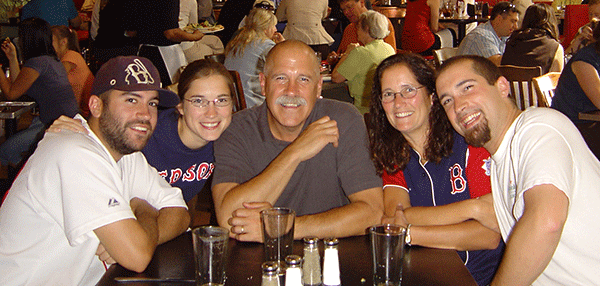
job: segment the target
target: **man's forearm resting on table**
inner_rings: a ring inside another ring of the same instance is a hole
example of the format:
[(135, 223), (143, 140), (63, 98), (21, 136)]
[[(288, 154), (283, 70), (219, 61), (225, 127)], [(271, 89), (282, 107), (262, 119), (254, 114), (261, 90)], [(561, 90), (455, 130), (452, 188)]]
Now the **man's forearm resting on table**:
[(190, 223), (190, 216), (188, 210), (182, 207), (167, 207), (161, 209), (158, 216), (157, 221), (159, 233), (158, 238), (158, 244), (161, 244), (170, 240), (176, 237), (182, 233), (186, 231)]
[(189, 223), (189, 216), (184, 208), (179, 207), (175, 208), (164, 208), (158, 211), (144, 201), (135, 208), (134, 212), (136, 219), (126, 219), (112, 223), (94, 230), (101, 243), (113, 259), (124, 267), (133, 271), (140, 272), (144, 271), (151, 259), (155, 249), (158, 244), (168, 241), (184, 231)]
[(524, 195), (525, 205), (524, 213), (513, 228), (507, 243), (506, 249), (499, 268), (491, 285), (531, 285), (549, 264), (559, 242), (568, 212), (569, 201), (564, 193), (552, 185), (538, 185), (526, 191)]
[(411, 230), (412, 244), (421, 246), (448, 249), (453, 249), (461, 251), (470, 250), (495, 249), (498, 245), (501, 238), (500, 234), (482, 225), (478, 221), (470, 220), (461, 223), (449, 225), (424, 226), (412, 225)]
[(307, 236), (330, 237), (344, 237), (356, 235), (363, 235), (368, 227), (379, 223), (383, 214), (383, 204), (381, 188), (374, 188), (362, 191), (349, 196), (351, 203), (322, 213), (297, 217), (296, 223), (294, 239), (300, 239)]

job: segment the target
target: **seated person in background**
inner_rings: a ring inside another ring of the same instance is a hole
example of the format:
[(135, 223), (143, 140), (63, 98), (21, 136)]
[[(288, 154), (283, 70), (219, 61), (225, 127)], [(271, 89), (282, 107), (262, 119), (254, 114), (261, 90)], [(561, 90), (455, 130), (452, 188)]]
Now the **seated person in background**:
[(458, 56), (445, 61), (439, 72), (436, 84), (438, 95), (452, 125), (466, 140), (469, 145), (486, 148), (491, 154), (491, 182), (494, 208), (497, 220), (490, 220), (483, 224), (490, 227), (498, 225), (506, 246), (500, 265), (491, 285), (600, 285), (599, 265), (600, 232), (591, 230), (600, 229), (600, 221), (597, 216), (600, 211), (600, 162), (588, 148), (579, 131), (565, 116), (549, 108), (530, 108), (524, 111), (519, 110), (510, 96), (510, 85), (494, 64), (485, 58), (474, 56)]
[(227, 45), (225, 52), (226, 52), (225, 67), (231, 70), (235, 70), (240, 74), (246, 102), (248, 108), (262, 104), (264, 100), (260, 85), (259, 77), (259, 73), (263, 71), (266, 55), (276, 43), (284, 40), (283, 36), (276, 31), (277, 18), (273, 13), (265, 9), (255, 8), (250, 13), (245, 19), (246, 24)]
[(19, 26), (19, 44), (24, 62), (21, 67), (17, 56), (16, 48), (8, 38), (2, 44), (2, 50), (6, 55), (9, 61), (10, 79), (6, 78), (5, 74), (0, 75), (0, 87), (3, 99), (8, 100), (16, 100), (25, 94), (34, 99), (39, 109), (39, 116), (34, 117), (29, 127), (8, 138), (0, 147), (0, 162), (4, 165), (11, 165), (19, 167), (31, 153), (42, 136), (45, 128), (61, 115), (75, 116), (79, 111), (72, 87), (69, 83), (67, 72), (59, 60), (54, 49), (51, 28), (47, 22), (39, 18), (30, 18), (21, 22)]
[[(264, 9), (269, 11), (275, 14), (275, 5), (273, 1), (269, 0), (255, 0), (254, 4), (252, 9), (257, 8)], [(236, 31), (236, 35), (243, 26), (244, 28), (245, 23), (246, 23), (245, 19), (246, 19), (248, 15), (245, 15), (238, 25), (238, 31)], [(252, 11), (251, 9), (249, 12)], [(235, 33), (234, 36), (235, 38)]]
[(513, 32), (507, 41), (505, 50), (501, 60), (501, 65), (511, 65), (529, 67), (541, 66), (543, 74), (550, 72), (561, 72), (564, 65), (564, 52), (563, 48), (558, 41), (558, 30), (557, 21), (552, 7), (545, 3), (530, 5), (523, 18), (523, 24), (521, 28)]
[(402, 49), (428, 56), (433, 54), (433, 50), (441, 48), (441, 41), (440, 36), (434, 33), (446, 28), (439, 23), (440, 9), (440, 0), (410, 0), (407, 2), (406, 15), (402, 32)]
[(334, 100), (319, 99), (322, 84), (319, 61), (310, 47), (300, 41), (289, 40), (278, 44), (267, 55), (264, 72), (260, 76), (262, 90), (266, 97), (266, 102), (257, 107), (240, 111), (234, 115), (230, 126), (215, 143), (216, 166), (212, 190), (218, 224), (224, 227), (230, 226), (232, 237), (244, 241), (263, 241), (259, 211), (274, 206), (288, 207), (296, 211), (295, 240), (308, 236), (327, 237), (344, 237), (364, 234), (367, 227), (379, 222), (383, 213), (383, 201), (381, 183), (369, 159), (366, 129), (363, 118), (352, 105)]
[(282, 35), (287, 39), (299, 40), (307, 44), (316, 51), (321, 52), (322, 60), (326, 58), (329, 52), (329, 46), (335, 41), (327, 32), (323, 26), (322, 20), (328, 16), (331, 10), (328, 6), (328, 0), (312, 0), (309, 5), (303, 0), (282, 0), (279, 5), (276, 12), (279, 21), (288, 21)]
[(593, 31), (593, 37), (592, 42), (577, 52), (567, 63), (559, 79), (552, 102), (552, 108), (559, 110), (575, 123), (585, 122), (578, 119), (579, 112), (587, 112), (600, 109), (600, 25), (596, 25)]
[(478, 55), (489, 59), (497, 65), (500, 65), (501, 59), (505, 49), (506, 40), (517, 27), (519, 16), (515, 6), (509, 2), (500, 2), (493, 7), (491, 12), (490, 21), (480, 25), (472, 31), (466, 35), (460, 44), (458, 50), (458, 55)]
[(51, 26), (58, 25), (71, 26), (78, 30), (82, 23), (82, 21), (76, 8), (72, 0), (31, 0), (21, 8), (21, 20), (24, 20), (35, 17), (40, 18), (48, 22)]
[(373, 75), (378, 64), (384, 59), (396, 53), (394, 48), (382, 40), (387, 36), (389, 32), (387, 22), (387, 18), (383, 15), (375, 11), (367, 11), (361, 14), (357, 23), (359, 41), (363, 46), (359, 46), (359, 44), (351, 44), (334, 69), (331, 76), (333, 82), (339, 83), (348, 80), (348, 84), (351, 96), (354, 98), (354, 104), (359, 110), (363, 114), (369, 111)]
[(565, 51), (566, 55), (572, 55), (579, 51), (582, 48), (589, 44), (593, 39), (593, 29), (595, 25), (593, 19), (600, 20), (600, 0), (591, 0), (587, 2), (588, 8), (588, 13), (589, 23), (579, 28), (577, 33)]
[(67, 76), (70, 84), (73, 89), (75, 97), (84, 117), (89, 116), (89, 110), (88, 103), (94, 76), (80, 53), (79, 41), (76, 32), (65, 26), (52, 26), (51, 30), (52, 30), (53, 45), (58, 57), (65, 68), (67, 72)]
[[(188, 204), (190, 212), (194, 212), (193, 205), (193, 198), (203, 189), (204, 185), (213, 172), (214, 164), (213, 143), (230, 124), (233, 107), (232, 95), (234, 91), (232, 78), (229, 72), (219, 63), (204, 59), (189, 64), (182, 73), (177, 86), (180, 102), (175, 108), (166, 109), (159, 112), (156, 128), (142, 152), (150, 165), (157, 169), (160, 175), (170, 184), (181, 189), (184, 199)], [(79, 120), (61, 116), (48, 130), (56, 132), (65, 129), (84, 133), (88, 133)]]
[(189, 223), (189, 216), (179, 189), (169, 186), (146, 161), (140, 150), (144, 147), (156, 125), (158, 104), (173, 106), (179, 102), (175, 93), (160, 89), (157, 71), (147, 59), (134, 57), (118, 57), (106, 63), (99, 71), (93, 86), (89, 103), (91, 115), (86, 126), (90, 134), (70, 132), (47, 133), (16, 179), (0, 209), (0, 223), (2, 230), (0, 241), (0, 285), (42, 284), (47, 285), (95, 285), (106, 270), (104, 263), (117, 263), (130, 270), (142, 273), (150, 261), (157, 245), (173, 238), (185, 231)]
[(456, 134), (435, 94), (435, 70), (421, 57), (412, 53), (395, 55), (386, 59), (378, 66), (374, 81), (374, 90), (369, 119), (371, 155), (378, 173), (382, 175), (384, 185), (385, 221), (409, 227), (410, 244), (436, 248), (455, 249), (479, 285), (488, 285), (498, 267), (504, 246), (499, 233), (486, 227), (474, 219), (478, 217), (494, 217), (490, 191), (489, 171), (486, 167), (491, 155), (484, 149), (468, 146), (461, 135)]
[[(344, 29), (342, 39), (338, 47), (337, 53), (335, 52), (331, 52), (328, 58), (332, 58), (341, 57), (345, 53), (348, 46), (353, 43), (359, 43), (358, 34), (358, 28), (357, 24), (360, 15), (368, 10), (365, 4), (365, 0), (339, 0), (340, 6), (345, 16), (351, 23)], [(387, 17), (389, 34), (383, 40), (390, 45), (396, 50), (396, 41), (394, 28), (390, 20)]]
[[(193, 41), (183, 41), (180, 43), (188, 63), (202, 59), (207, 55), (218, 54), (222, 54), (224, 51), (224, 45), (218, 37), (214, 35), (208, 35), (204, 34), (199, 40)], [(180, 0), (179, 25), (179, 29), (184, 29), (189, 24), (201, 23), (198, 12), (198, 6), (196, 0)]]
[[(525, 15), (527, 8), (534, 4), (532, 0), (512, 0), (511, 2), (514, 4), (520, 16)], [(522, 26), (523, 21), (523, 17), (519, 17), (518, 26), (519, 30), (520, 29), (524, 26)], [(551, 11), (555, 11), (553, 8)]]

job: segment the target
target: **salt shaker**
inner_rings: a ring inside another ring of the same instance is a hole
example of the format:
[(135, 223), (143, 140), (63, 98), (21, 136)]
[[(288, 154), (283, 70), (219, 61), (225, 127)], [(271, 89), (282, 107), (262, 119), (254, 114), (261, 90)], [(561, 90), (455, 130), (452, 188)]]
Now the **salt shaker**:
[(297, 255), (288, 255), (285, 259), (287, 265), (285, 281), (285, 286), (302, 286), (302, 271), (301, 266), (302, 258)]
[(302, 281), (304, 286), (322, 285), (321, 275), (320, 256), (318, 248), (318, 244), (319, 238), (315, 237), (306, 237), (303, 239), (304, 243), (304, 253), (303, 272), (303, 276)]
[(262, 286), (280, 286), (278, 273), (279, 271), (277, 262), (271, 261), (267, 261), (262, 264)]
[(328, 286), (336, 286), (341, 284), (340, 277), (339, 259), (338, 250), (338, 238), (328, 238), (324, 239), (325, 249), (324, 253), (323, 276), (323, 285)]

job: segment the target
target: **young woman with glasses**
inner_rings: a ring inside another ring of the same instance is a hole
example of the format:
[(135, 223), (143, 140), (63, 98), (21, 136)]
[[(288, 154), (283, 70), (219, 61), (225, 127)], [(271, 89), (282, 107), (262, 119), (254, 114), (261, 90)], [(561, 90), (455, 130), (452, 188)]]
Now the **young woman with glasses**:
[[(456, 250), (479, 285), (487, 285), (493, 278), (501, 257), (503, 246), (499, 233), (484, 226), (474, 219), (494, 216), (490, 192), (491, 188), (489, 175), (485, 170), (490, 155), (485, 149), (468, 146), (463, 138), (454, 131), (435, 93), (435, 71), (419, 54), (395, 54), (381, 62), (375, 73), (370, 112), (368, 119), (371, 155), (377, 171), (382, 175), (384, 186), (385, 216), (382, 221), (407, 226), (407, 244)], [(474, 199), (487, 194), (480, 199)]]

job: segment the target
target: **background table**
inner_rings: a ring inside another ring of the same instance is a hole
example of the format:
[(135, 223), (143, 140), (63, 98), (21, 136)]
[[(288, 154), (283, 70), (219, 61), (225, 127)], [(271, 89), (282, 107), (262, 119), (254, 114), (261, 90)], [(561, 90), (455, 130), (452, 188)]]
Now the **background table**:
[(18, 118), (26, 112), (32, 110), (35, 106), (35, 102), (28, 102), (6, 101), (2, 101), (0, 104), (0, 119), (5, 119), (5, 130), (6, 138), (8, 138), (14, 134), (17, 130), (17, 123)]
[[(403, 280), (402, 285), (477, 285), (455, 251), (414, 247), (407, 249), (404, 261)], [(194, 279), (194, 265), (191, 232), (186, 232), (173, 240), (158, 247), (152, 260), (145, 272), (139, 274), (125, 269), (119, 265), (112, 265), (105, 274), (97, 285), (162, 285), (158, 283), (119, 283), (114, 280), (115, 277), (142, 277)], [(372, 285), (372, 261), (368, 235), (340, 239), (338, 248), (340, 261), (341, 282), (343, 286), (364, 285)], [(259, 243), (251, 243), (241, 242), (230, 239), (230, 253), (227, 271), (227, 277), (226, 285), (244, 286), (261, 284), (261, 265), (263, 261), (263, 245)], [(303, 255), (302, 241), (294, 241), (294, 254)], [(323, 244), (320, 240), (319, 247), (322, 260), (323, 256)], [(164, 285), (177, 285), (177, 283), (164, 283)]]

